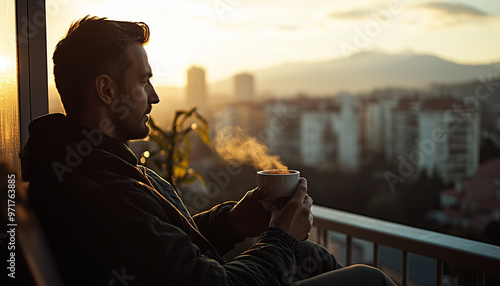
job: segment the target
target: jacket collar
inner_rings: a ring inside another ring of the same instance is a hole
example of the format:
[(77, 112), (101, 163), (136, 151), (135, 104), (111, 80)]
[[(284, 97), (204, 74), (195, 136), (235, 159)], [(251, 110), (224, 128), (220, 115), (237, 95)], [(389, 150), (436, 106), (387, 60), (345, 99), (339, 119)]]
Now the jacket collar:
[(101, 150), (110, 153), (135, 166), (138, 164), (137, 158), (127, 145), (122, 142), (103, 133), (99, 130), (86, 127), (68, 118), (64, 114), (58, 113), (54, 113), (39, 117), (30, 123), (29, 128), (30, 137), (27, 142), (21, 156), (23, 168), (23, 175), (28, 175), (38, 167), (40, 162), (51, 162), (55, 160), (64, 161), (67, 152), (62, 150), (69, 148), (77, 150), (79, 144), (90, 146), (94, 149)]

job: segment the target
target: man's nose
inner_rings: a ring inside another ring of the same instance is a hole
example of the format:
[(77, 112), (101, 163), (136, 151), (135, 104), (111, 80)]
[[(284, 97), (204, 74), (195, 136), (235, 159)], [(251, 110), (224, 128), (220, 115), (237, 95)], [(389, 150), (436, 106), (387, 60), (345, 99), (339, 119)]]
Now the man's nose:
[(158, 102), (160, 101), (159, 97), (154, 88), (153, 85), (149, 85), (148, 95), (148, 99), (149, 103), (154, 104), (160, 103)]

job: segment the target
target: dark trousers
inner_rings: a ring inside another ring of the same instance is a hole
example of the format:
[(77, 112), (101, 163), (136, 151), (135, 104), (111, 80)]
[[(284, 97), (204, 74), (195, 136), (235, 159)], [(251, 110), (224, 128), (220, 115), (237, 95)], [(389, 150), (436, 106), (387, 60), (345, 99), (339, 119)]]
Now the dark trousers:
[(310, 241), (305, 241), (300, 244), (302, 254), (301, 259), (294, 275), (293, 286), (361, 286), (394, 286), (396, 285), (387, 275), (377, 268), (365, 265), (356, 265), (345, 267), (338, 263), (335, 258), (327, 249), (320, 245)]

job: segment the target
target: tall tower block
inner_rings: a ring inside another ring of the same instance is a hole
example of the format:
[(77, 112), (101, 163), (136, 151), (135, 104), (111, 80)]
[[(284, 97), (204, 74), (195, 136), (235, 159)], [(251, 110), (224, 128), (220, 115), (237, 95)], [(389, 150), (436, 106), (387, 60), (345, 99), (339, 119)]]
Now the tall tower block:
[(187, 74), (187, 84), (186, 88), (188, 108), (193, 108), (191, 107), (197, 106), (199, 111), (207, 109), (207, 97), (205, 75), (205, 71), (202, 67), (193, 66), (188, 69)]

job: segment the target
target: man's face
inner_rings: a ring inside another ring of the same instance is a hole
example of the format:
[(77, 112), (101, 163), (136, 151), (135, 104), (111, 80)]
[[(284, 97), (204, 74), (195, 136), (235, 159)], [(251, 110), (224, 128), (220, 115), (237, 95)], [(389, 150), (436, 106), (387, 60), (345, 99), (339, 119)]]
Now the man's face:
[(152, 104), (159, 103), (159, 98), (150, 82), (152, 75), (151, 68), (148, 62), (147, 55), (142, 45), (138, 42), (134, 42), (129, 45), (127, 49), (127, 53), (132, 64), (125, 72), (123, 84), (120, 89), (119, 99), (111, 108), (116, 116), (114, 121), (116, 129), (116, 136), (118, 140), (125, 141), (135, 139), (141, 139), (147, 136), (149, 132), (149, 128), (146, 124), (149, 118), (148, 114), (151, 112)]

